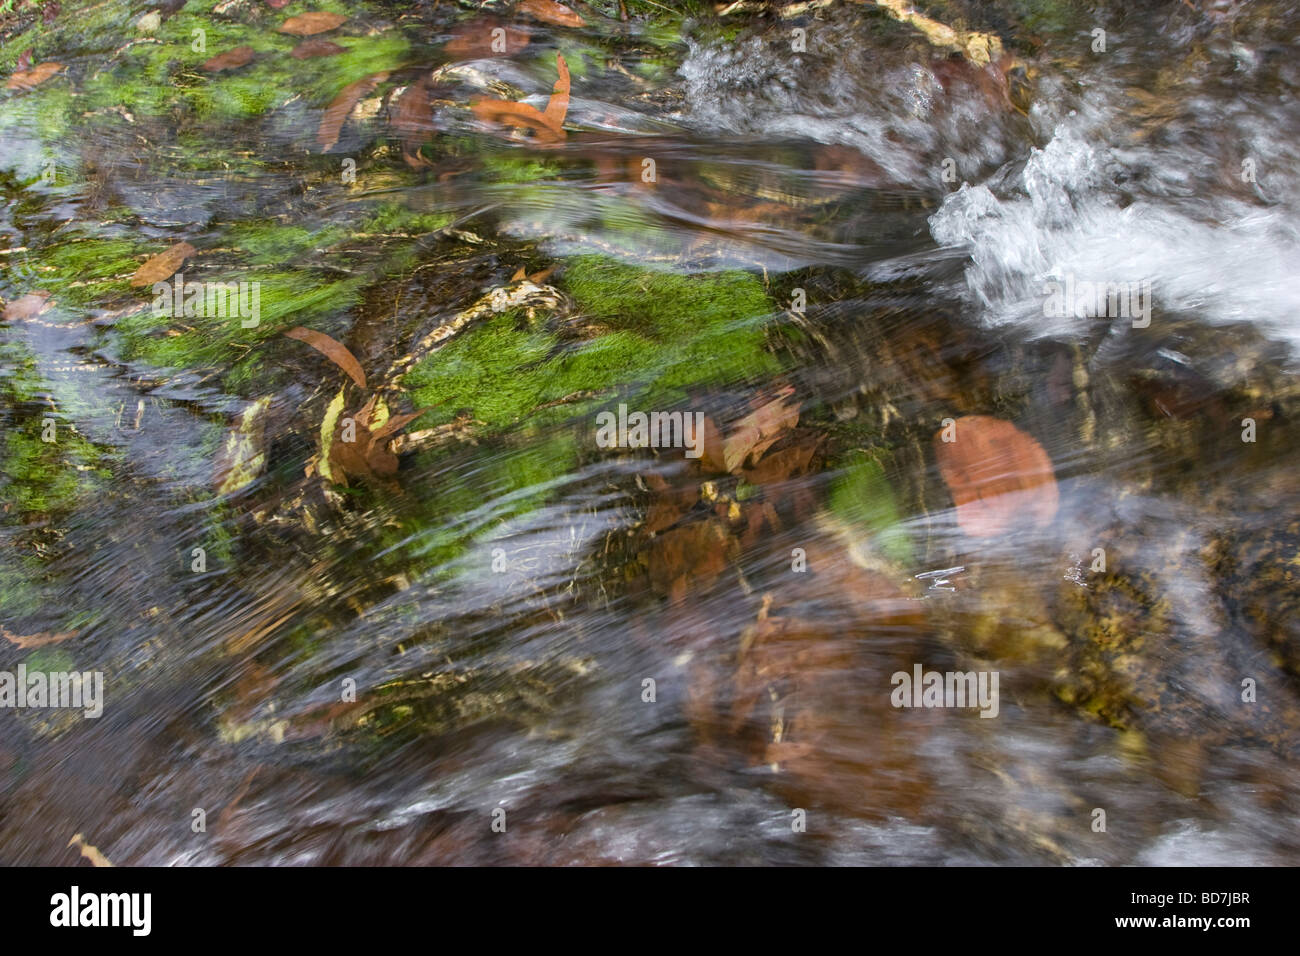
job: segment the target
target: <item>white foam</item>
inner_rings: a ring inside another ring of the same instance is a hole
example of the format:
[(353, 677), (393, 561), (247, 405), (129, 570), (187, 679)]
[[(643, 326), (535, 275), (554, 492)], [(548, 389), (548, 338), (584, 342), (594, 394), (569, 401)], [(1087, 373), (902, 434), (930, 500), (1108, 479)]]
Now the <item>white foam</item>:
[(933, 238), (942, 246), (968, 248), (971, 259), (965, 274), (969, 295), (989, 324), (1019, 323), (1032, 334), (1070, 337), (1082, 333), (1092, 319), (1044, 317), (1045, 283), (1072, 274), (1080, 281), (1107, 282), (1151, 281), (1157, 322), (1161, 311), (1193, 313), (1213, 322), (1253, 321), (1274, 335), (1300, 345), (1300, 288), (1295, 269), (1300, 260), (1300, 232), (1294, 212), (1285, 205), (1256, 206), (1231, 197), (1193, 199), (1148, 195), (1126, 204), (1115, 180), (1136, 159), (1086, 137), (1087, 129), (1067, 121), (1058, 126), (1046, 148), (1033, 150), (1019, 178), (1010, 187), (966, 184), (949, 196), (929, 221)]

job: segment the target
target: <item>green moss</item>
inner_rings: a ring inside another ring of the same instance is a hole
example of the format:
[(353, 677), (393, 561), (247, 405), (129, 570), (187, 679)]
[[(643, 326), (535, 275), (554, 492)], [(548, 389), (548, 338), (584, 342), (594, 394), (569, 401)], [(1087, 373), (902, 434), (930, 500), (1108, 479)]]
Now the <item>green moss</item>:
[[(191, 2), (181, 11), (165, 20), (157, 34), (124, 50), (115, 64), (89, 73), (83, 87), (90, 110), (120, 106), (140, 115), (157, 116), (179, 109), (205, 121), (238, 121), (260, 116), (298, 94), (323, 104), (331, 99), (347, 84), (369, 74), (402, 66), (410, 43), (396, 31), (365, 37), (348, 37), (344, 31), (328, 35), (346, 51), (334, 57), (297, 60), (287, 55), (301, 38), (278, 33), (275, 27), (290, 14), (286, 9), (263, 21), (246, 23), (209, 16), (213, 4)], [(208, 59), (239, 46), (252, 47), (256, 58), (244, 68), (208, 74), (199, 69)], [(305, 9), (328, 10), (334, 7), (351, 17), (357, 13), (339, 4), (319, 3)], [(196, 30), (203, 30), (203, 49), (195, 49)]]
[[(263, 391), (277, 382), (278, 370), (266, 361), (266, 354), (255, 346), (278, 335), (289, 324), (310, 325), (353, 308), (358, 300), (365, 280), (356, 278), (323, 283), (311, 272), (275, 273), (253, 271), (245, 274), (219, 276), (220, 282), (255, 281), (259, 283), (259, 325), (245, 329), (238, 315), (173, 317), (153, 314), (152, 309), (122, 318), (115, 330), (120, 335), (122, 357), (165, 368), (194, 368), (216, 367), (226, 369), (224, 383), (235, 392)], [(198, 274), (189, 274), (188, 281), (200, 281)]]
[(642, 269), (599, 256), (580, 256), (567, 263), (564, 277), (565, 286), (582, 306), (601, 320), (626, 328), (672, 334), (734, 318), (747, 319), (768, 314), (772, 310), (761, 284), (752, 274), (738, 271), (706, 276), (696, 276)]
[(293, 262), (310, 253), (330, 247), (346, 238), (350, 231), (341, 226), (329, 226), (313, 229), (263, 220), (241, 222), (228, 228), (222, 238), (223, 243), (234, 247), (244, 254), (246, 261), (256, 265), (274, 265)]
[(99, 303), (107, 297), (125, 290), (125, 278), (133, 274), (140, 265), (138, 242), (128, 239), (87, 236), (83, 233), (64, 239), (42, 251), (36, 261), (35, 281), (52, 293), (55, 301), (63, 305), (84, 306)]
[(405, 379), (417, 405), (440, 404), (433, 416), (436, 420), (448, 421), (460, 408), (472, 408), (476, 418), (496, 429), (514, 423), (543, 401), (542, 378), (533, 373), (554, 346), (554, 337), (520, 326), (521, 318), (517, 312), (505, 312), (418, 365)]
[(28, 556), (12, 556), (7, 553), (0, 557), (0, 602), (7, 618), (31, 617), (42, 613), (49, 604), (50, 596), (40, 584), (46, 569), (39, 560)]
[[(495, 457), (487, 474), (488, 494), (499, 499), (510, 498), (510, 509), (517, 514), (527, 511), (546, 498), (552, 483), (572, 473), (578, 458), (578, 445), (573, 433), (561, 430)], [(520, 492), (529, 492), (522, 497), (510, 497)]]
[(405, 65), (410, 48), (409, 42), (399, 32), (391, 31), (368, 37), (351, 38), (330, 34), (323, 36), (345, 48), (345, 52), (331, 57), (296, 60), (289, 58), (289, 63), (301, 64), (294, 69), (293, 82), (321, 101), (328, 102), (345, 86), (366, 76), (385, 71), (391, 72)]
[(78, 107), (74, 93), (65, 76), (57, 76), (35, 89), (14, 94), (0, 107), (0, 140), (6, 144), (2, 152), (5, 167), (14, 171), (19, 178), (33, 183), (44, 173), (46, 160), (54, 159), (56, 164), (56, 185), (67, 183), (76, 173), (79, 160), (66, 149), (69, 129)]
[(636, 334), (654, 344), (652, 354), (642, 356), (633, 368), (653, 374), (654, 382), (662, 388), (681, 388), (688, 385), (732, 383), (778, 373), (781, 363), (765, 349), (765, 322), (774, 310), (758, 278), (744, 271), (688, 275), (642, 269), (599, 256), (580, 256), (569, 262), (563, 281), (583, 311), (594, 320)]
[(481, 152), (481, 159), (484, 179), (491, 183), (508, 185), (517, 184), (529, 184), (557, 180), (561, 173), (561, 167), (557, 161), (518, 154), (518, 150), (498, 150), (488, 149)]
[(654, 344), (642, 336), (622, 331), (609, 333), (564, 353), (545, 370), (545, 391), (555, 398), (562, 398), (576, 391), (596, 391), (614, 387), (624, 381), (628, 370), (645, 366), (646, 349), (652, 349)]
[(1069, 34), (1093, 25), (1095, 17), (1089, 8), (1060, 0), (1013, 0), (1011, 7), (1023, 25), (1034, 32)]
[(76, 669), (75, 660), (69, 652), (61, 648), (55, 647), (45, 647), (34, 650), (23, 662), (28, 670), (48, 673), (57, 672), (70, 672)]
[[(599, 392), (616, 388), (662, 405), (680, 400), (686, 387), (731, 383), (759, 378), (780, 371), (779, 361), (766, 351), (763, 323), (773, 309), (756, 277), (741, 272), (688, 276), (638, 269), (601, 257), (579, 257), (568, 264), (564, 282), (584, 314), (614, 330), (593, 340), (562, 347), (555, 335), (529, 327), (516, 312), (497, 316), (418, 364), (404, 380), (417, 405), (438, 405), (423, 424), (448, 421), (459, 409), (468, 408), (492, 429), (501, 429), (525, 419), (539, 406), (582, 392)], [(536, 419), (541, 424), (581, 414), (584, 405), (566, 405)]]
[(847, 455), (832, 483), (829, 499), (829, 508), (847, 524), (873, 536), (873, 545), (894, 561), (906, 564), (912, 560), (913, 553), (910, 539), (901, 519), (893, 491), (880, 462), (865, 451), (857, 450)]
[(418, 235), (433, 232), (445, 227), (454, 221), (454, 216), (446, 212), (419, 212), (401, 203), (381, 203), (375, 209), (370, 217), (363, 223), (361, 231), (365, 233), (373, 233)]
[(43, 418), (33, 418), (6, 428), (0, 440), (0, 497), (10, 505), (10, 516), (43, 516), (68, 511), (79, 497), (100, 479), (93, 473), (78, 470), (78, 466), (88, 468), (98, 463), (100, 457), (94, 447), (73, 432), (67, 423), (56, 416), (55, 442), (42, 441)]
[[(99, 490), (104, 480), (106, 460), (101, 451), (69, 426), (66, 407), (62, 414), (44, 413), (7, 418), (0, 432), (0, 499), (6, 503), (4, 517), (11, 521), (39, 520), (68, 513), (80, 498)], [(26, 349), (10, 340), (0, 343), (0, 367), (6, 371), (0, 381), (0, 405), (11, 410), (28, 405), (38, 396), (48, 392), (48, 386), (35, 371), (35, 361)], [(54, 441), (44, 441), (46, 417), (54, 421)], [(0, 561), (0, 573), (12, 570)]]

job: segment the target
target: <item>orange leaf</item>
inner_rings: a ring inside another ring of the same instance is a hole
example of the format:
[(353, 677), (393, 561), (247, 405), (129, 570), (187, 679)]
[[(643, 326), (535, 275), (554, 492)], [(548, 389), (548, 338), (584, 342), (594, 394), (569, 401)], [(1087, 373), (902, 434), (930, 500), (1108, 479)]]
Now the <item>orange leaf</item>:
[(29, 71), (15, 73), (10, 76), (6, 85), (7, 89), (12, 89), (24, 90), (33, 88), (64, 69), (63, 64), (50, 61), (40, 64)]
[(689, 589), (706, 589), (727, 570), (729, 560), (734, 557), (737, 546), (720, 521), (712, 518), (677, 527), (659, 534), (650, 542), (646, 556), (648, 575), (653, 588), (658, 592), (669, 596), (674, 605), (680, 605)]
[(5, 306), (1, 318), (5, 321), (22, 321), (35, 317), (49, 307), (50, 292), (42, 290), (38, 290), (26, 294), (17, 299), (10, 302)]
[(577, 27), (585, 26), (586, 22), (581, 16), (568, 7), (553, 0), (523, 0), (517, 5), (517, 9), (529, 14), (539, 20), (558, 26)]
[(359, 387), (366, 388), (366, 379), (364, 371), (355, 356), (342, 344), (326, 334), (303, 327), (296, 327), (283, 333), (288, 337), (304, 342), (319, 351), (346, 373)]
[[(1040, 525), (1048, 522), (1055, 515), (1060, 499), (1050, 458), (1039, 443), (1010, 422), (988, 416), (965, 416), (936, 434), (934, 442), (940, 473), (951, 492), (956, 506), (958, 525), (965, 534), (980, 538), (996, 536), (1025, 521)], [(952, 441), (943, 441), (950, 428)]]
[(570, 88), (570, 76), (566, 61), (562, 55), (557, 53), (556, 61), (559, 77), (553, 89), (553, 93), (549, 101), (544, 117), (551, 129), (560, 136), (564, 135), (562, 128), (569, 104)]
[(472, 111), (480, 120), (534, 130), (538, 141), (553, 142), (564, 137), (563, 124), (569, 102), (570, 78), (567, 65), (562, 55), (557, 54), (557, 65), (559, 76), (544, 114), (528, 104), (494, 99), (480, 99), (471, 104)]
[(534, 130), (540, 139), (549, 141), (556, 138), (544, 115), (534, 107), (528, 104), (494, 99), (480, 99), (471, 103), (471, 109), (480, 120)]
[(11, 633), (6, 629), (0, 626), (0, 635), (13, 644), (22, 649), (31, 649), (68, 640), (77, 635), (77, 631), (58, 633), (44, 633), (33, 635), (16, 635)]
[(299, 59), (336, 55), (345, 52), (345, 48), (331, 41), (321, 38), (304, 40), (289, 53), (293, 57)]
[(199, 67), (206, 72), (216, 72), (229, 69), (236, 69), (247, 65), (254, 58), (254, 50), (248, 46), (240, 46), (213, 57)]
[(309, 36), (333, 30), (342, 25), (348, 19), (344, 15), (320, 11), (313, 11), (299, 15), (290, 17), (279, 28), (279, 32), (300, 36)]
[(180, 242), (148, 260), (139, 268), (130, 281), (131, 287), (142, 287), (167, 280), (178, 270), (187, 258), (196, 254), (197, 250), (187, 242)]
[(336, 144), (343, 125), (355, 105), (388, 77), (389, 73), (385, 71), (365, 77), (345, 87), (330, 104), (323, 115), (317, 138), (322, 150), (327, 152)]

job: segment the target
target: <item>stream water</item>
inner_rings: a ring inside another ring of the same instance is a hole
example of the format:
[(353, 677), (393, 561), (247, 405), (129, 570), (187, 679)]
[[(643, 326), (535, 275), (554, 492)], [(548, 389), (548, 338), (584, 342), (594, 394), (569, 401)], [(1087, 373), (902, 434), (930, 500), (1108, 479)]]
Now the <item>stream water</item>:
[[(868, 2), (732, 10), (636, 3), (582, 6), (583, 27), (542, 22), (504, 4), (109, 3), (65, 3), (48, 18), (28, 5), (0, 22), (6, 74), (58, 61), (60, 73), (0, 98), (0, 489), (0, 670), (102, 672), (104, 713), (0, 706), (0, 863), (72, 864), (74, 833), (118, 864), (1274, 864), (1300, 861), (1300, 632), (1297, 628), (1300, 263), (1300, 5), (1284, 2), (1057, 3), (1044, 0), (923, 4), (931, 20), (998, 37), (1006, 53), (989, 64)], [(989, 428), (1006, 421), (1051, 463), (1047, 478), (978, 521), (942, 468), (946, 430)], [(260, 314), (158, 316), (136, 269), (177, 242), (191, 243), (186, 281), (259, 283)], [(726, 456), (603, 446), (597, 416), (619, 408), (703, 414), (728, 440)], [(341, 466), (333, 425), (378, 394), (393, 415), (429, 408), (393, 444), (397, 471)], [(897, 707), (895, 674), (997, 674), (990, 707)], [(548, 108), (560, 53), (572, 77), (563, 137), (531, 136), (468, 108), (484, 96)], [(296, 59), (279, 23), (310, 10), (339, 10), (338, 55)], [(303, 342), (280, 334), (298, 325), (332, 335), (357, 358), (366, 388)], [(729, 467), (747, 420), (782, 407), (770, 446)], [(530, 33), (526, 47), (462, 52), (503, 24)], [(256, 54), (248, 66), (205, 72), (207, 58), (246, 42)], [(345, 85), (383, 73), (339, 107)], [(475, 315), (436, 349), (427, 338)]]

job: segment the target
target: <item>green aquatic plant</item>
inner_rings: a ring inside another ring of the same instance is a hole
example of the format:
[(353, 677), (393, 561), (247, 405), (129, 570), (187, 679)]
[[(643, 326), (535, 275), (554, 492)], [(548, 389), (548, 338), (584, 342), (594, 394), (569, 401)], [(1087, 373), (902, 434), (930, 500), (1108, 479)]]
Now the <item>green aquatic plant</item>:
[[(541, 406), (561, 403), (572, 396), (620, 388), (661, 404), (679, 401), (687, 388), (758, 380), (779, 371), (782, 363), (765, 348), (765, 323), (774, 309), (756, 276), (741, 272), (686, 276), (628, 266), (606, 257), (587, 256), (568, 261), (563, 282), (581, 312), (609, 330), (587, 341), (570, 341), (515, 312), (502, 313), (417, 364), (404, 381), (417, 405), (439, 405), (421, 421), (425, 424), (449, 421), (459, 409), (472, 409), (474, 417), (496, 430), (520, 422)], [(542, 417), (541, 422), (570, 416), (590, 405), (579, 402)]]
[(873, 546), (892, 560), (906, 564), (912, 560), (913, 554), (910, 538), (903, 523), (893, 489), (882, 465), (877, 457), (863, 450), (855, 450), (847, 455), (836, 471), (831, 486), (828, 503), (832, 512), (850, 527), (871, 536)]

